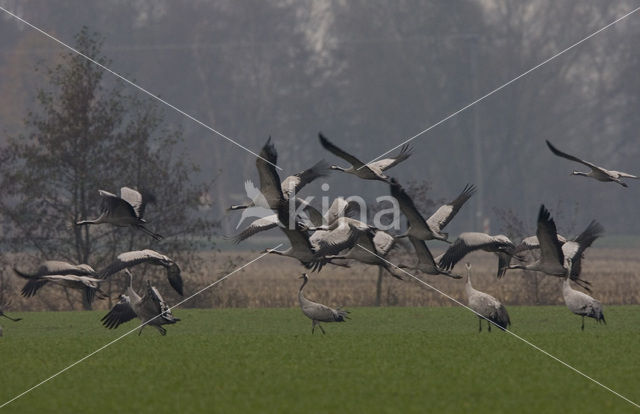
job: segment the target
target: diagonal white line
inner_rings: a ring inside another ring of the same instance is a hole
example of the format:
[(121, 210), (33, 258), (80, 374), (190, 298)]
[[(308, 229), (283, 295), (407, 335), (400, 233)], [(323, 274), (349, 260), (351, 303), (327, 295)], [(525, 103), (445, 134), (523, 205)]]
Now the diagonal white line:
[(214, 133), (246, 151), (270, 164), (278, 169), (283, 170), (282, 168), (272, 163), (241, 144), (201, 121), (149, 91), (93, 59), (36, 26), (4, 8), (0, 6), (0, 10), (15, 18), (35, 30), (73, 52), (84, 58), (104, 70), (108, 72), (132, 86), (156, 100), (162, 103)]
[[(141, 328), (162, 315), (161, 313), (151, 319), (120, 336), (87, 355), (37, 384), (0, 405), (0, 409), (4, 407), (54, 378), (75, 366), (108, 347), (117, 342), (128, 335)], [(177, 307), (210, 288), (221, 282), (229, 277), (239, 271), (269, 254), (267, 251), (249, 262), (236, 269), (212, 283), (199, 290), (190, 296), (189, 296), (168, 309), (171, 310)], [(276, 246), (272, 249), (278, 249), (283, 244), (281, 243)]]
[(451, 114), (424, 130), (409, 138), (358, 168), (358, 170), (368, 165), (395, 150), (405, 144), (415, 139), (441, 124), (454, 117), (460, 113), (480, 102), (497, 92), (513, 83), (544, 65), (593, 37), (639, 10), (640, 10), (640, 6), (636, 8), (591, 34), (559, 52), (535, 66), (479, 98)]
[(459, 305), (491, 323), (540, 352), (596, 384), (638, 408), (640, 408), (640, 405), (591, 377), (574, 367), (536, 345), (507, 329), (504, 329), (469, 307), (451, 296), (424, 281), (377, 254), (357, 243), (357, 246), (380, 259), (411, 277), (417, 281), (447, 298)]

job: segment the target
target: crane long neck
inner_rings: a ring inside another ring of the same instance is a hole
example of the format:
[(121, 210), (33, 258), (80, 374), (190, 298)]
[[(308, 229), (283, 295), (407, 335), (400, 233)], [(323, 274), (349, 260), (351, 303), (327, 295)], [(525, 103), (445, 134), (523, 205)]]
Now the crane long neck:
[(571, 259), (567, 259), (567, 270), (566, 281), (568, 281), (570, 279), (572, 271), (572, 261)]
[(465, 286), (465, 291), (468, 293), (466, 294), (470, 294), (473, 290), (471, 279), (471, 272), (469, 268), (467, 268), (467, 280)]
[(308, 283), (308, 277), (304, 277), (303, 279), (304, 279), (302, 284), (299, 289), (299, 295), (302, 294), (304, 286)]
[(130, 297), (134, 300), (135, 300), (139, 299), (139, 295), (134, 291), (133, 286), (133, 277), (131, 273), (132, 272), (127, 271), (125, 272), (129, 280), (129, 283), (127, 288), (127, 292)]

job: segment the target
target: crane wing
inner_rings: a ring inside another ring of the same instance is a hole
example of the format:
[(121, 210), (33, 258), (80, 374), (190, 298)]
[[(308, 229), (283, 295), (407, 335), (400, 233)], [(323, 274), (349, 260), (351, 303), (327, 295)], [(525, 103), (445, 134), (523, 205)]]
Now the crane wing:
[(425, 242), (422, 240), (409, 236), (410, 241), (414, 247), (418, 261), (418, 263), (422, 265), (421, 268), (425, 269), (426, 273), (430, 273), (426, 269), (432, 269), (434, 273), (438, 273), (438, 269), (435, 262), (433, 257)]
[(359, 236), (363, 230), (360, 230), (352, 224), (347, 222), (342, 222), (334, 229), (323, 234), (323, 237), (317, 239), (317, 248), (315, 252), (317, 256), (322, 256), (335, 255), (346, 249), (353, 248)]
[(600, 170), (602, 171), (603, 169), (591, 163), (574, 156), (561, 151), (551, 144), (549, 140), (546, 140), (547, 145), (554, 155), (577, 162), (589, 167), (590, 168)]
[(177, 292), (183, 297), (183, 280), (181, 276), (181, 270), (177, 263), (173, 262), (167, 268), (167, 277), (170, 284), (173, 288)]
[(459, 236), (446, 251), (440, 260), (438, 266), (443, 269), (448, 270), (452, 269), (455, 265), (458, 262), (469, 253), (476, 250), (489, 248), (495, 246), (497, 247), (496, 242), (492, 237), (484, 233), (474, 232), (467, 232), (459, 235)]
[(404, 144), (401, 148), (400, 152), (394, 157), (384, 159), (371, 163), (369, 167), (377, 168), (383, 171), (387, 170), (407, 159), (412, 155), (412, 148), (408, 144)]
[(284, 193), (288, 199), (296, 194), (306, 185), (318, 178), (323, 177), (328, 175), (330, 171), (329, 165), (325, 160), (321, 160), (311, 167), (296, 174), (288, 177), (282, 182), (281, 187), (283, 193)]
[(32, 279), (27, 281), (21, 291), (22, 296), (26, 297), (30, 297), (34, 296), (39, 289), (45, 285), (48, 281), (44, 279)]
[(326, 225), (330, 225), (334, 222), (341, 217), (350, 217), (359, 211), (359, 204), (355, 201), (352, 200), (348, 201), (342, 197), (336, 197), (333, 201), (330, 207), (325, 213), (323, 218)]
[(604, 229), (602, 225), (593, 219), (582, 233), (573, 240), (567, 242), (562, 245), (562, 250), (565, 262), (565, 267), (568, 267), (567, 259), (571, 259), (572, 263), (571, 272), (571, 277), (575, 278), (580, 275), (581, 269), (581, 260), (586, 249), (591, 246), (596, 239), (602, 236)]
[(148, 262), (152, 263), (155, 262), (159, 262), (170, 258), (150, 249), (146, 249), (139, 251), (131, 251), (119, 254), (114, 261), (99, 273), (99, 278), (104, 279), (126, 268), (135, 266), (141, 263)]
[(411, 198), (397, 181), (393, 177), (390, 183), (391, 195), (398, 201), (401, 211), (407, 218), (409, 222), (409, 225), (422, 225), (427, 228), (429, 228), (429, 226), (414, 204)]
[(138, 218), (142, 217), (141, 211), (143, 206), (143, 197), (141, 193), (134, 189), (127, 187), (122, 187), (120, 190), (120, 198), (130, 204), (135, 212), (135, 214)]
[(563, 266), (564, 262), (564, 256), (561, 243), (558, 239), (557, 230), (555, 223), (549, 212), (544, 205), (541, 205), (539, 212), (537, 224), (537, 230), (536, 235), (538, 239), (541, 251), (541, 261), (552, 263)]
[(86, 275), (95, 275), (95, 270), (88, 265), (73, 265), (69, 263), (61, 261), (46, 261), (41, 264), (38, 270), (38, 274), (42, 275), (49, 274), (69, 274), (81, 276)]
[(99, 190), (100, 195), (102, 196), (101, 213), (117, 219), (117, 218), (121, 218), (125, 219), (138, 216), (133, 206), (127, 201), (111, 193), (101, 190)]
[(638, 179), (639, 177), (634, 175), (618, 171), (609, 171), (613, 174), (617, 174), (619, 177), (624, 178)]
[(161, 315), (159, 318), (163, 319), (164, 323), (174, 323), (180, 319), (174, 318), (174, 317), (169, 306), (164, 300), (159, 292), (155, 287), (151, 285), (150, 281), (147, 281), (147, 289), (142, 299), (143, 305), (149, 311), (153, 312), (153, 315)]
[(337, 156), (345, 160), (351, 164), (355, 168), (359, 168), (365, 165), (361, 161), (354, 156), (346, 152), (338, 147), (332, 143), (321, 133), (319, 133), (319, 139), (322, 146), (327, 150)]
[(117, 328), (121, 324), (127, 322), (133, 319), (137, 316), (130, 303), (129, 298), (124, 295), (121, 295), (120, 300), (101, 320), (101, 321), (106, 328), (111, 329)]
[(442, 206), (431, 216), (427, 220), (428, 227), (435, 229), (439, 232), (449, 223), (462, 207), (476, 191), (476, 187), (473, 185), (467, 184), (457, 198), (450, 202)]
[(272, 215), (254, 220), (249, 226), (242, 231), (236, 235), (232, 237), (233, 242), (237, 244), (246, 239), (260, 232), (268, 230), (277, 227), (279, 223), (277, 213)]
[(299, 206), (303, 206), (303, 211), (306, 215), (309, 221), (315, 226), (319, 226), (323, 225), (323, 217), (319, 210), (314, 207), (308, 202), (302, 198), (296, 197), (295, 204), (296, 202), (296, 210)]
[(282, 191), (280, 179), (275, 166), (277, 163), (277, 152), (274, 145), (271, 142), (271, 138), (270, 136), (262, 149), (259, 156), (256, 160), (256, 167), (259, 173), (260, 185), (260, 190), (266, 201), (269, 208), (276, 209), (278, 205), (284, 198)]

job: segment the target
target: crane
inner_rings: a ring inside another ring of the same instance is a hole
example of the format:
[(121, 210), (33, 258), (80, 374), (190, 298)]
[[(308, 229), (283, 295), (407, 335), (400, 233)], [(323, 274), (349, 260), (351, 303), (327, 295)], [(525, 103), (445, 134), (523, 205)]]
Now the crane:
[(333, 309), (327, 306), (310, 300), (305, 297), (303, 293), (303, 289), (309, 280), (307, 273), (303, 273), (300, 278), (304, 279), (302, 284), (299, 289), (298, 296), (300, 306), (303, 314), (312, 320), (312, 335), (314, 332), (316, 325), (319, 327), (323, 334), (326, 334), (319, 322), (345, 322), (349, 317), (347, 316), (349, 312), (345, 310), (337, 309)]
[(421, 240), (429, 240), (434, 239), (447, 242), (448, 234), (442, 231), (445, 226), (450, 222), (464, 204), (476, 191), (475, 186), (471, 185), (467, 185), (456, 199), (440, 207), (430, 218), (426, 220), (419, 211), (411, 198), (402, 187), (395, 179), (391, 179), (390, 186), (391, 195), (398, 201), (400, 209), (407, 218), (409, 225), (406, 233), (397, 237), (404, 237), (411, 236)]
[(147, 280), (144, 295), (141, 297), (134, 291), (132, 284), (133, 277), (129, 269), (124, 269), (129, 279), (129, 284), (126, 291), (127, 294), (121, 294), (118, 303), (100, 320), (107, 329), (115, 329), (121, 324), (138, 317), (142, 322), (138, 335), (142, 333), (144, 326), (149, 325), (157, 329), (162, 336), (166, 335), (166, 329), (161, 325), (174, 324), (181, 320), (174, 317), (170, 309), (156, 288)]
[(466, 263), (467, 275), (467, 281), (464, 289), (468, 299), (468, 306), (478, 315), (479, 321), (479, 332), (481, 332), (483, 319), (487, 319), (488, 331), (491, 332), (491, 324), (493, 323), (503, 330), (506, 330), (511, 323), (507, 310), (502, 303), (489, 294), (479, 291), (473, 288), (471, 282), (471, 267), (470, 263)]
[(582, 321), (581, 330), (584, 330), (584, 318), (589, 317), (594, 318), (598, 323), (602, 322), (606, 324), (601, 303), (587, 294), (573, 289), (570, 284), (571, 276), (572, 259), (568, 259), (568, 268), (567, 275), (563, 283), (562, 292), (565, 303), (568, 309), (575, 314), (582, 317)]
[(570, 278), (580, 286), (590, 292), (589, 282), (580, 278), (581, 262), (584, 252), (596, 239), (602, 235), (604, 229), (597, 221), (593, 220), (581, 234), (574, 240), (562, 244), (558, 236), (555, 222), (550, 213), (545, 206), (541, 205), (538, 216), (536, 234), (540, 248), (540, 257), (532, 262), (525, 264), (518, 264), (510, 265), (508, 269), (519, 269), (539, 271), (551, 276), (565, 277), (568, 267), (567, 259), (571, 259), (573, 263)]
[(99, 279), (105, 279), (121, 270), (135, 266), (144, 263), (166, 267), (167, 277), (170, 284), (180, 295), (183, 295), (183, 280), (181, 276), (181, 269), (175, 261), (167, 256), (150, 249), (146, 249), (138, 251), (130, 251), (119, 254), (113, 262), (100, 272)]
[(108, 296), (100, 290), (99, 285), (103, 280), (87, 276), (80, 276), (71, 274), (63, 275), (46, 275), (34, 276), (23, 273), (14, 268), (14, 270), (18, 276), (28, 279), (21, 291), (22, 296), (27, 297), (31, 297), (35, 295), (39, 289), (48, 283), (56, 284), (71, 289), (83, 291), (88, 303), (91, 303), (95, 297), (102, 300)]
[(505, 235), (490, 235), (478, 232), (466, 232), (460, 234), (457, 238), (439, 259), (438, 263), (441, 269), (450, 270), (469, 253), (479, 250), (495, 253), (498, 257), (498, 268), (497, 277), (500, 278), (505, 274), (512, 256), (514, 255), (515, 249), (514, 243)]
[(156, 240), (164, 238), (160, 234), (154, 233), (145, 226), (146, 221), (143, 217), (147, 203), (155, 201), (155, 197), (147, 193), (142, 193), (128, 187), (122, 187), (119, 196), (103, 190), (99, 190), (99, 194), (102, 198), (100, 217), (92, 220), (85, 220), (77, 221), (75, 225), (86, 225), (108, 223), (121, 227), (131, 226), (146, 233)]
[(571, 175), (576, 175), (589, 177), (604, 182), (615, 182), (624, 187), (628, 187), (628, 185), (620, 179), (623, 178), (638, 179), (637, 176), (623, 172), (613, 170), (609, 170), (574, 156), (561, 151), (551, 144), (550, 140), (546, 140), (546, 143), (550, 150), (557, 156), (580, 163), (590, 168), (589, 172), (572, 171)]
[(355, 175), (360, 178), (370, 180), (377, 180), (389, 182), (390, 177), (382, 173), (405, 160), (411, 155), (411, 149), (409, 145), (404, 145), (396, 156), (367, 164), (364, 163), (354, 156), (348, 153), (329, 141), (322, 133), (319, 133), (319, 139), (321, 144), (324, 148), (338, 157), (343, 159), (352, 165), (349, 167), (342, 167), (334, 165), (329, 166), (332, 169)]

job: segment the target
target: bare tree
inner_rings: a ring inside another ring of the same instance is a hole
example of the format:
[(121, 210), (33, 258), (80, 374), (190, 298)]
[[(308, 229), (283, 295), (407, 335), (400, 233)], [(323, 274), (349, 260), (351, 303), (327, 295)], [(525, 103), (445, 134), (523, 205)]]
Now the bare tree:
[[(97, 268), (113, 259), (120, 252), (148, 246), (152, 243), (147, 235), (129, 229), (110, 226), (76, 226), (75, 222), (98, 215), (100, 199), (98, 188), (117, 193), (122, 185), (152, 192), (157, 202), (146, 209), (149, 226), (164, 235), (165, 239), (153, 247), (182, 260), (194, 259), (195, 248), (201, 237), (210, 237), (214, 223), (198, 211), (200, 194), (208, 190), (208, 185), (194, 185), (189, 178), (197, 169), (177, 149), (182, 140), (181, 132), (168, 130), (163, 124), (162, 114), (153, 103), (124, 93), (120, 84), (107, 84), (100, 68), (77, 54), (67, 52), (56, 67), (47, 69), (49, 83), (38, 91), (35, 109), (27, 114), (25, 124), (26, 133), (9, 139), (0, 156), (0, 212), (6, 224), (1, 241), (17, 250), (33, 252), (38, 260), (57, 259), (80, 263), (88, 263)], [(107, 64), (107, 58), (101, 54), (102, 39), (85, 27), (75, 36), (75, 48), (100, 63)]]

